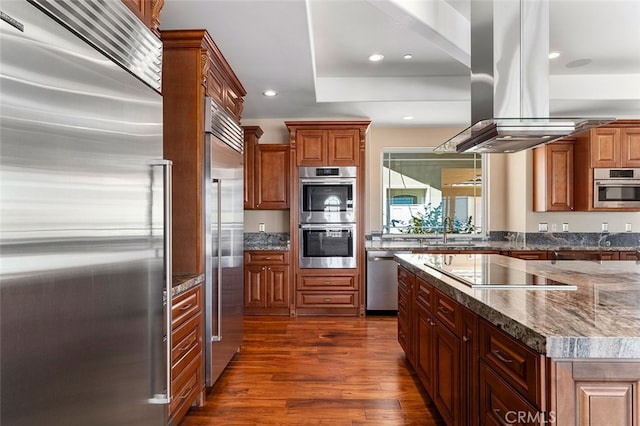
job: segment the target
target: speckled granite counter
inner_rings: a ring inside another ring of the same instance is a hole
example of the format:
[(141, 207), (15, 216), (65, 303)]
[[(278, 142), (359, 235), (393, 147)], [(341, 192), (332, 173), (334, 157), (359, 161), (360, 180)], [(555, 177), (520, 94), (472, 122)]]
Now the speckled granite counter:
[(402, 254), (394, 256), (398, 262), (462, 304), (538, 352), (555, 359), (574, 358), (640, 359), (640, 265), (633, 261), (613, 261), (600, 263), (584, 261), (559, 261), (554, 264), (550, 261), (527, 261), (496, 255), (488, 255), (490, 262), (577, 286), (577, 290), (474, 289), (424, 265), (425, 257), (438, 255), (416, 254)]
[(201, 283), (204, 283), (204, 274), (200, 275), (196, 275), (186, 274), (182, 275), (178, 274), (173, 276), (172, 289), (172, 298), (180, 294)]
[(285, 251), (290, 249), (289, 233), (270, 233), (261, 232), (257, 233), (244, 233), (244, 250), (281, 250)]

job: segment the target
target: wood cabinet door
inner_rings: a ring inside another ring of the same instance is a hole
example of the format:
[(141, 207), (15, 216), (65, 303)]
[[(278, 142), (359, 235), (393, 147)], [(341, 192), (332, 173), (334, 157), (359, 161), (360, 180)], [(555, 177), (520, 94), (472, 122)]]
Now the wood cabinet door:
[(355, 129), (345, 129), (343, 130), (329, 130), (327, 133), (327, 164), (334, 166), (359, 166), (359, 130)]
[(478, 400), (478, 320), (476, 314), (465, 307), (461, 307), (462, 327), (461, 355), (460, 382), (461, 408), (461, 424), (468, 425), (477, 424), (479, 404)]
[(621, 134), (621, 167), (632, 167), (636, 168), (640, 167), (640, 127), (638, 128), (623, 128)]
[(432, 396), (437, 408), (448, 424), (453, 425), (460, 425), (460, 343), (458, 338), (439, 321), (435, 321), (433, 337), (433, 371), (434, 379)]
[(290, 177), (289, 152), (289, 145), (285, 144), (257, 144), (255, 154), (255, 176), (254, 193), (255, 207), (259, 209), (267, 209), (271, 210), (284, 209), (289, 209)]
[(289, 277), (289, 270), (288, 266), (269, 266), (266, 270), (267, 291), (266, 302), (267, 307), (273, 307), (271, 308), (280, 307), (285, 308), (289, 306), (289, 296), (290, 292)]
[(297, 156), (296, 161), (298, 166), (322, 166), (327, 165), (326, 160), (326, 152), (325, 131), (316, 129), (299, 129), (296, 134), (296, 148)]
[(620, 167), (620, 129), (616, 128), (598, 128), (591, 130), (590, 140), (591, 148), (591, 167), (596, 168), (601, 168)]
[(422, 307), (418, 306), (416, 310), (416, 316), (413, 324), (416, 328), (415, 333), (415, 349), (413, 365), (423, 385), (429, 394), (433, 396), (434, 382), (433, 372), (434, 368), (434, 356), (433, 343), (434, 339), (433, 335), (435, 322), (433, 315)]
[(266, 294), (265, 285), (266, 275), (264, 266), (251, 266), (245, 265), (244, 304), (244, 306), (248, 308), (261, 308), (266, 306), (265, 298)]
[(574, 163), (574, 143), (553, 143), (546, 146), (547, 152), (547, 162), (548, 166), (547, 175), (547, 211), (570, 211), (574, 209), (574, 173), (573, 169)]

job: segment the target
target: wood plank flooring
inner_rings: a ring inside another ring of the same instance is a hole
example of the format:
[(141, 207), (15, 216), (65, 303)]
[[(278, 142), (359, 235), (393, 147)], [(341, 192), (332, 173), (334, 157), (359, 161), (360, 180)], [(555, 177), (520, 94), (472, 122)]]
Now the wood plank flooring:
[(191, 408), (181, 426), (224, 425), (325, 425), (340, 426), (369, 425), (443, 425), (444, 423), (407, 362), (397, 340), (397, 322), (394, 316), (368, 316), (364, 318), (320, 317), (300, 317), (296, 318), (256, 316), (245, 318), (245, 334), (242, 350), (234, 359), (213, 388), (208, 393), (204, 406)]

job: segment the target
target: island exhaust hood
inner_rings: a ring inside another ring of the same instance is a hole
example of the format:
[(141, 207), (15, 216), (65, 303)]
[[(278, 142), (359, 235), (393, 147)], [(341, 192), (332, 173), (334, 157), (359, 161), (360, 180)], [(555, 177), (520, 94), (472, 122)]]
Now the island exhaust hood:
[(549, 118), (548, 54), (549, 50), (549, 0), (500, 2), (500, 7), (494, 9), (494, 0), (471, 1), (471, 120), (473, 124), (435, 149), (439, 152), (494, 153), (510, 153), (520, 151), (544, 144), (612, 122), (615, 118)]

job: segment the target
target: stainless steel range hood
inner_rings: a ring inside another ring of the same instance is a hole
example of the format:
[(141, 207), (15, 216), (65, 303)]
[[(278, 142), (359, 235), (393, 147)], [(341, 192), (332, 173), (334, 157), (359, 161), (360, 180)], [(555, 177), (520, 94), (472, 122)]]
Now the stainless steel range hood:
[(497, 119), (482, 120), (469, 127), (444, 143), (439, 151), (451, 151), (471, 153), (513, 153), (551, 142), (568, 136), (577, 133), (612, 122), (615, 119), (557, 118), (505, 118)]
[(520, 151), (544, 144), (612, 122), (615, 118), (549, 118), (549, 68), (548, 64), (549, 42), (549, 0), (500, 2), (500, 7), (494, 9), (494, 0), (471, 1), (471, 119), (472, 125), (438, 147), (434, 151), (442, 152), (509, 153)]

